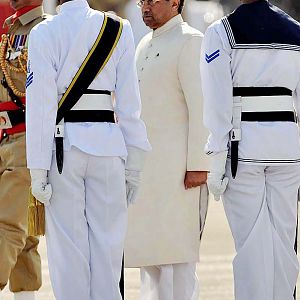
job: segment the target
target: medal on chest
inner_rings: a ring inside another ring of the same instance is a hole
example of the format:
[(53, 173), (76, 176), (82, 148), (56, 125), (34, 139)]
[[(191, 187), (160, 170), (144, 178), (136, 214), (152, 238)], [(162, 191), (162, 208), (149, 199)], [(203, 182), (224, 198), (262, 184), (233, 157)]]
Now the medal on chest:
[(23, 54), (27, 51), (25, 50), (26, 48), (28, 35), (9, 35), (8, 38), (8, 47), (6, 53), (6, 59), (10, 60), (14, 60), (20, 56), (25, 55)]

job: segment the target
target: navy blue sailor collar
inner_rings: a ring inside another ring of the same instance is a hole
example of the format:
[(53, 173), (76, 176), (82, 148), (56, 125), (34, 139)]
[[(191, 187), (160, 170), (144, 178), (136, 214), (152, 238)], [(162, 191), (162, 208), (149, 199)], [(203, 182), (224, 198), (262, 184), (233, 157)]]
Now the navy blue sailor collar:
[(222, 22), (226, 30), (231, 47), (236, 49), (240, 48), (244, 49), (251, 48), (277, 48), (287, 50), (295, 50), (300, 51), (300, 24), (283, 11), (266, 0), (259, 0), (252, 3), (240, 5), (235, 11), (222, 19)]

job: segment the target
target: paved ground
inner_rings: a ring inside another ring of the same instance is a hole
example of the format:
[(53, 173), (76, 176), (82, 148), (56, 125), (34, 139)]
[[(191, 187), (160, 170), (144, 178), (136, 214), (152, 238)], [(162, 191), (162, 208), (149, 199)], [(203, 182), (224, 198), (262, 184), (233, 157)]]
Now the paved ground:
[[(201, 286), (200, 300), (233, 300), (233, 290), (232, 283), (233, 281), (231, 263), (234, 253), (233, 244), (227, 223), (224, 214), (222, 204), (211, 200), (210, 204), (208, 217), (206, 227), (203, 238), (201, 248), (201, 261), (198, 267), (198, 274)], [(55, 300), (51, 288), (47, 266), (45, 242), (42, 238), (40, 249), (43, 261), (43, 286), (37, 295), (37, 300)], [(126, 280), (126, 300), (139, 300), (139, 274), (137, 269), (130, 269), (125, 272)], [(3, 295), (3, 300), (12, 300), (13, 298), (6, 289)]]

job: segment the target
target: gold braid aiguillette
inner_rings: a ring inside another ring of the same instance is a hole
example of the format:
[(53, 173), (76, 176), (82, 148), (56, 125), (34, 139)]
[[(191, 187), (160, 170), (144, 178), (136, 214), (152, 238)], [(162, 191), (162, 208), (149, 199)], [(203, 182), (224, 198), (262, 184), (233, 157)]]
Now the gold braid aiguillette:
[(25, 97), (25, 92), (20, 92), (22, 91), (18, 90), (11, 77), (8, 71), (9, 70), (19, 73), (23, 72), (25, 75), (27, 72), (27, 66), (26, 68), (28, 54), (26, 49), (23, 49), (22, 52), (18, 58), (19, 67), (13, 66), (6, 57), (7, 51), (8, 48), (12, 50), (8, 35), (4, 34), (3, 34), (1, 39), (0, 50), (0, 66), (5, 78), (8, 85), (12, 90), (15, 95), (19, 97)]

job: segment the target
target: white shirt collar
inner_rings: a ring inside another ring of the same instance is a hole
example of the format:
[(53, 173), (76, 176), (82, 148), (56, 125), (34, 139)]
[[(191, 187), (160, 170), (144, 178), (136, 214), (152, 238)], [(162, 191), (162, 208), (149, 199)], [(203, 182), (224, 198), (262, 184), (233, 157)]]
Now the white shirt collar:
[(89, 6), (87, 1), (85, 0), (73, 0), (66, 2), (62, 4), (59, 8), (59, 13), (60, 13), (71, 10), (79, 8), (88, 8)]
[(153, 31), (153, 38), (157, 37), (158, 36), (167, 31), (168, 31), (177, 25), (184, 22), (182, 17), (180, 13), (172, 18), (162, 26)]

